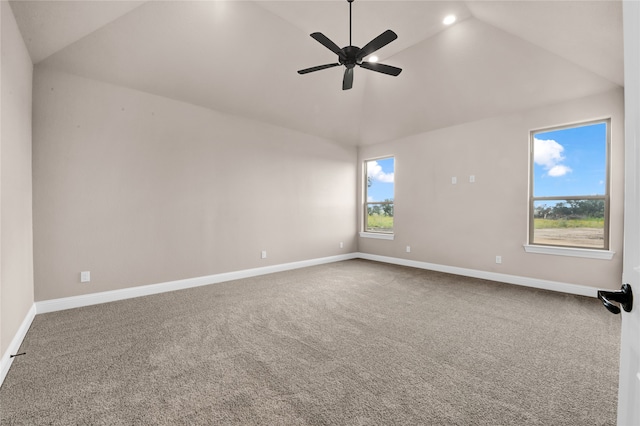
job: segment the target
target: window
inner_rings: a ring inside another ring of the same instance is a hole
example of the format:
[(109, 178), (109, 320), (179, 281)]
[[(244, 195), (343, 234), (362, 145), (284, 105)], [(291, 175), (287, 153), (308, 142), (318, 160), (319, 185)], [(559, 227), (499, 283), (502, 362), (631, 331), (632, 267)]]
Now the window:
[(609, 250), (609, 167), (610, 119), (570, 126), (535, 131), (531, 132), (531, 183), (529, 209), (529, 243), (533, 245), (557, 246)]
[(364, 231), (368, 232), (392, 234), (394, 227), (394, 157), (388, 157), (372, 160), (367, 160), (364, 164), (366, 181), (365, 190), (364, 215)]

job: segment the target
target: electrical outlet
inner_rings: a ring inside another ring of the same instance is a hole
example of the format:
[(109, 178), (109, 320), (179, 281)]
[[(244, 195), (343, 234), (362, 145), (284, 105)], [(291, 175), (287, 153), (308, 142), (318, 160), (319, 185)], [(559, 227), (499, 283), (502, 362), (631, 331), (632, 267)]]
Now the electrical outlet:
[(266, 259), (267, 257), (267, 251), (265, 250), (264, 249), (261, 253), (261, 259)]
[(452, 177), (451, 179), (451, 183), (453, 184), (457, 184), (457, 177)]
[(84, 283), (86, 282), (90, 282), (90, 271), (82, 271), (80, 274), (80, 281)]
[(411, 248), (408, 244), (406, 247), (406, 252), (409, 253), (411, 252)]
[(496, 264), (501, 264), (502, 262), (502, 257), (500, 256), (496, 256), (495, 260)]
[(470, 183), (474, 183), (475, 181), (475, 177), (474, 175), (470, 175), (469, 177), (469, 181)]
[(344, 246), (343, 242), (340, 242), (339, 245), (340, 248), (343, 248)]

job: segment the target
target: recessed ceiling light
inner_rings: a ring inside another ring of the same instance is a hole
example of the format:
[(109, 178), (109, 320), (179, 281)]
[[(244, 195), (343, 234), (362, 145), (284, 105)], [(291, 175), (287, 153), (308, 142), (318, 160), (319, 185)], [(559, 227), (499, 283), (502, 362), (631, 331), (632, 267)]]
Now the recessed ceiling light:
[(368, 58), (368, 62), (376, 62), (380, 59), (377, 56), (373, 55)]
[(453, 24), (456, 20), (456, 16), (454, 15), (447, 15), (444, 19), (442, 24), (449, 25)]

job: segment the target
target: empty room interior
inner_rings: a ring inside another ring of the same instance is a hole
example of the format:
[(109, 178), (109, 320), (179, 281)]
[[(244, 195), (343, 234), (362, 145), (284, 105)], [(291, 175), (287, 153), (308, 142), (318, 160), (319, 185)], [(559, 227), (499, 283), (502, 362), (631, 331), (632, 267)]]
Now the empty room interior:
[(624, 6), (622, 1), (2, 1), (0, 192), (0, 424), (617, 424), (621, 315), (612, 315), (596, 297), (597, 289), (620, 290), (625, 244), (625, 93)]

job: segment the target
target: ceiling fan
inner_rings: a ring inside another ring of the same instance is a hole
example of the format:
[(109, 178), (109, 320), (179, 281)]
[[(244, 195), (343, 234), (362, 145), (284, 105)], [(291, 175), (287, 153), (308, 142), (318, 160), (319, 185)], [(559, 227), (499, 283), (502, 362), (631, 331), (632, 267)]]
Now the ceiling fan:
[(297, 72), (300, 74), (304, 74), (338, 66), (344, 65), (346, 69), (344, 73), (342, 90), (346, 90), (351, 89), (353, 84), (353, 70), (356, 65), (366, 69), (394, 76), (398, 76), (403, 69), (375, 62), (363, 61), (365, 57), (385, 46), (397, 38), (397, 34), (391, 30), (387, 30), (366, 44), (363, 48), (359, 48), (351, 44), (351, 8), (353, 0), (347, 0), (349, 3), (349, 45), (341, 49), (332, 41), (320, 32), (315, 32), (309, 35), (334, 53), (338, 55), (338, 62), (304, 69)]

